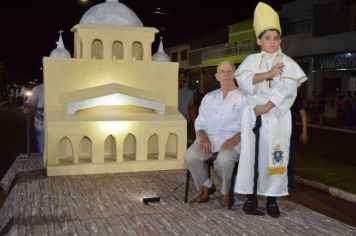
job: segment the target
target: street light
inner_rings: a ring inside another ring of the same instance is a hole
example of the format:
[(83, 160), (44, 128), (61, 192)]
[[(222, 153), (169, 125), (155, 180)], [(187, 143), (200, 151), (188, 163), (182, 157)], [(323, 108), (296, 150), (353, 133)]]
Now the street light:
[(31, 96), (32, 94), (32, 92), (28, 90), (25, 92), (25, 95), (27, 98)]

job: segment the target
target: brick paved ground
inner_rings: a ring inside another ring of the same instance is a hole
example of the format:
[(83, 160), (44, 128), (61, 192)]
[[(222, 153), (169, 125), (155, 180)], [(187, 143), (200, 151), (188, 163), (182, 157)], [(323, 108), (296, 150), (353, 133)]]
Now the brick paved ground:
[[(20, 155), (1, 182), (1, 187), (9, 193), (0, 211), (0, 231), (7, 225), (8, 235), (356, 235), (356, 228), (342, 223), (284, 199), (280, 201), (281, 217), (277, 219), (272, 218), (266, 215), (262, 217), (249, 216), (244, 214), (240, 204), (235, 204), (232, 211), (219, 206), (219, 194), (215, 194), (209, 203), (199, 204), (195, 203), (183, 204), (185, 172), (180, 170), (113, 174), (52, 177), (45, 177), (40, 157), (35, 157), (30, 161)], [(153, 205), (143, 205), (142, 200), (143, 196), (157, 195), (161, 197), (161, 202)], [(16, 185), (11, 188), (11, 183), (17, 173)], [(191, 183), (190, 197), (194, 196), (195, 192)], [(213, 177), (219, 187), (220, 181), (217, 177)]]

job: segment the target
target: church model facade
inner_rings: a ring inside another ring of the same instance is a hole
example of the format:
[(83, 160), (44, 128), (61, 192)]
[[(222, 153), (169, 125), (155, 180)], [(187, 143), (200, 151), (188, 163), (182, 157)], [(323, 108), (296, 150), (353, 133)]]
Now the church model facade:
[(152, 61), (151, 45), (158, 31), (154, 28), (144, 27), (139, 19), (129, 8), (115, 0), (108, 0), (89, 9), (83, 16), (79, 24), (73, 27), (74, 37), (74, 58), (60, 57), (43, 57), (45, 101), (45, 156), (48, 176), (162, 170), (184, 168), (183, 155), (187, 145), (186, 132), (186, 120), (177, 110), (178, 96), (178, 63), (163, 61)]

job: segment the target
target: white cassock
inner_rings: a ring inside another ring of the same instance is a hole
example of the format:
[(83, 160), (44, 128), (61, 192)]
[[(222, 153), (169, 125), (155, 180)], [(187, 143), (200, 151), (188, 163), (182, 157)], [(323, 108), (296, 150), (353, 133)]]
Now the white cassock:
[[(242, 194), (253, 194), (255, 151), (255, 135), (252, 130), (255, 126), (255, 122), (256, 118), (253, 111), (254, 106), (265, 104), (270, 100), (275, 106), (270, 111), (262, 115), (262, 125), (260, 129), (259, 152), (257, 194), (267, 196), (283, 196), (288, 195), (287, 181), (287, 168), (289, 156), (289, 150), (291, 130), (291, 118), (290, 109), (297, 94), (297, 89), (299, 85), (307, 79), (301, 68), (291, 58), (280, 52), (269, 54), (263, 52), (248, 56), (242, 63), (236, 71), (235, 76), (241, 89), (247, 95), (248, 107), (243, 111), (241, 133), (241, 148), (240, 159), (235, 188), (235, 192)], [(252, 83), (254, 74), (268, 71), (278, 62), (284, 63), (283, 73), (274, 77), (272, 81), (263, 81), (254, 85)]]

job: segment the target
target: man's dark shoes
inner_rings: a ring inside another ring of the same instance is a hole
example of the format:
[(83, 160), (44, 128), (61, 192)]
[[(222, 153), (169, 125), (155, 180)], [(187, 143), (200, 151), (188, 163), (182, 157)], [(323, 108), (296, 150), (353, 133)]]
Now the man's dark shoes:
[(267, 197), (267, 200), (266, 207), (268, 215), (270, 215), (272, 217), (276, 218), (280, 216), (280, 211), (278, 206), (276, 202), (276, 198), (274, 197)]
[(194, 199), (195, 201), (200, 203), (209, 201), (209, 195), (210, 195), (216, 192), (216, 188), (213, 182), (213, 185), (209, 188), (205, 186), (201, 186), (199, 193), (196, 195)]
[(297, 192), (298, 191), (294, 188), (288, 188), (288, 191), (290, 195), (292, 194), (296, 194)]

